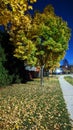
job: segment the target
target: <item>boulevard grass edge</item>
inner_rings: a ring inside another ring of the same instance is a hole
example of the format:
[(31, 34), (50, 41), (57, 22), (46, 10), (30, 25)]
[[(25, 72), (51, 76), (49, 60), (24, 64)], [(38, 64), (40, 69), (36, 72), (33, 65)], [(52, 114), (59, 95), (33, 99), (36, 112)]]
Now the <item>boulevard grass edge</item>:
[(34, 79), (34, 81), (29, 82), (26, 84), (14, 84), (13, 86), (9, 86), (5, 88), (1, 89), (0, 94), (0, 102), (1, 106), (0, 117), (0, 128), (6, 130), (71, 130), (71, 125), (68, 113), (61, 89), (57, 77), (50, 77), (48, 78), (44, 78), (44, 87), (41, 87), (40, 84), (40, 80), (38, 79)]
[(73, 85), (73, 77), (69, 76), (65, 76), (64, 79), (68, 82)]

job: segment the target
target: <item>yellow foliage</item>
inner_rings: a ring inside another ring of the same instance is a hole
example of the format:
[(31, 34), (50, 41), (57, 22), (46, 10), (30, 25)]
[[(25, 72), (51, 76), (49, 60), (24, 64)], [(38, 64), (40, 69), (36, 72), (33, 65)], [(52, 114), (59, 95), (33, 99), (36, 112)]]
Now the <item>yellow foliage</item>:
[(30, 0), (30, 3), (33, 3), (37, 1), (38, 0)]
[(33, 9), (32, 6), (27, 6), (29, 7), (27, 8), (32, 10)]
[[(64, 50), (68, 49), (67, 48), (67, 45), (63, 45), (63, 43), (65, 43), (69, 41), (69, 36), (70, 38), (69, 32), (70, 34), (68, 27), (66, 26), (66, 22), (65, 22), (60, 18), (56, 16), (54, 12), (54, 8), (50, 5), (45, 8), (43, 13), (35, 13), (33, 20), (29, 14), (27, 16), (26, 12), (28, 9), (32, 9), (31, 3), (33, 3), (37, 1), (38, 0), (0, 0), (0, 24), (2, 24), (6, 26), (7, 28), (7, 24), (10, 23), (11, 23), (11, 27), (9, 31), (9, 35), (12, 37), (10, 38), (13, 43), (15, 47), (14, 56), (18, 57), (16, 58), (26, 59), (28, 60), (29, 58), (29, 63), (33, 63), (37, 59), (34, 57), (34, 53), (36, 53), (36, 56), (39, 62), (41, 62), (41, 64), (46, 64), (50, 59), (50, 61), (48, 64), (51, 64), (51, 66), (55, 63), (51, 61), (55, 59), (58, 61), (59, 61), (59, 57), (58, 53), (63, 52), (64, 55)], [(40, 47), (41, 43), (41, 39), (42, 41), (42, 47)], [(57, 53), (56, 55), (53, 53)], [(42, 39), (40, 38), (41, 36), (42, 38)], [(51, 54), (52, 51), (52, 56)], [(42, 59), (41, 57), (42, 54)], [(36, 50), (37, 48), (37, 52)], [(60, 58), (61, 60), (61, 57)]]
[[(28, 4), (28, 0), (0, 0), (0, 14), (1, 12), (0, 17), (0, 24), (7, 25), (7, 23), (11, 22), (12, 24), (16, 22), (17, 25), (19, 23), (20, 20), (21, 22), (21, 18), (22, 16), (24, 20), (24, 17), (26, 20), (26, 16), (24, 15), (25, 13), (25, 11), (29, 10), (27, 9), (32, 9), (32, 6)], [(30, 0), (31, 4), (32, 3), (36, 2), (36, 0)], [(11, 6), (8, 8), (7, 5)], [(17, 21), (19, 22), (17, 23), (16, 21)]]
[(57, 77), (53, 76), (55, 77), (49, 77), (49, 80), (48, 77), (44, 79), (44, 86), (41, 90), (41, 87), (39, 83), (39, 79), (34, 79), (34, 81), (28, 82), (25, 84), (15, 84), (11, 86), (9, 86), (5, 88), (0, 89), (0, 129), (3, 130), (71, 130), (71, 126), (69, 117), (68, 119), (68, 114), (62, 92), (58, 81)]

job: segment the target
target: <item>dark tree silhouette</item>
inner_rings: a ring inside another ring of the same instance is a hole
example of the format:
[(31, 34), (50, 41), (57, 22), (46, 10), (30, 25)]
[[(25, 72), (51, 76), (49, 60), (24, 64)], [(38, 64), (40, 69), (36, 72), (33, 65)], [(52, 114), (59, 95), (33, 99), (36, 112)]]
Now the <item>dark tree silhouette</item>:
[(69, 63), (67, 59), (64, 59), (63, 62), (63, 66), (68, 67), (69, 67)]
[(1, 45), (3, 49), (5, 54), (6, 60), (4, 63), (4, 68), (8, 71), (9, 75), (12, 75), (13, 77), (13, 83), (17, 82), (17, 80), (20, 80), (20, 82), (24, 83), (29, 80), (30, 80), (29, 72), (25, 70), (24, 63), (24, 61), (18, 59), (13, 56), (14, 46), (13, 45), (9, 40), (10, 37), (8, 33), (7, 35), (7, 32), (3, 31), (0, 31), (0, 45)]

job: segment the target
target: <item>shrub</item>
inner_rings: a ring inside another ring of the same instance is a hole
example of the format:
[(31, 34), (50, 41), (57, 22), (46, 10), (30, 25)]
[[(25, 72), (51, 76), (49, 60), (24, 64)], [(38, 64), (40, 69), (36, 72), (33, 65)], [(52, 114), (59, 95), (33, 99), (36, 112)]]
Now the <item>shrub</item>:
[(9, 84), (13, 81), (12, 80), (13, 77), (9, 75), (7, 70), (5, 69), (4, 65), (6, 61), (6, 59), (5, 55), (4, 50), (1, 46), (0, 44), (0, 86), (4, 86)]
[(9, 84), (12, 83), (12, 76), (8, 75), (8, 71), (3, 67), (2, 63), (0, 63), (0, 86), (4, 86)]

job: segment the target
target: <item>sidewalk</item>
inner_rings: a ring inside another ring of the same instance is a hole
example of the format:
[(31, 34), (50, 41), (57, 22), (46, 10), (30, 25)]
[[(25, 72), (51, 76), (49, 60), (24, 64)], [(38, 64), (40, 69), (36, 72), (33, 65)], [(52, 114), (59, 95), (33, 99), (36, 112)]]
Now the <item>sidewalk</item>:
[[(65, 80), (63, 75), (60, 75), (59, 80), (60, 84), (63, 94), (67, 107), (70, 117), (72, 125), (72, 130), (73, 130), (73, 86), (70, 84)], [(73, 75), (71, 75), (72, 76), (73, 78)]]

